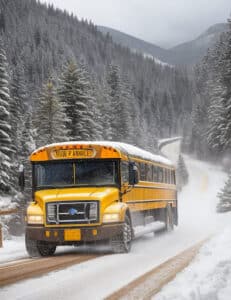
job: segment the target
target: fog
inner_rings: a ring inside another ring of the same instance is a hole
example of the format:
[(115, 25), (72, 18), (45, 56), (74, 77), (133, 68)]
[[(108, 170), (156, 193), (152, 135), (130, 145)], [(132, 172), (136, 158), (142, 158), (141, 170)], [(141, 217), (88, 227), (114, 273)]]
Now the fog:
[(96, 24), (110, 27), (119, 30), (164, 47), (170, 47), (175, 45), (195, 38), (210, 26), (221, 22), (225, 22), (231, 13), (230, 0), (215, 0), (211, 1), (207, 0), (143, 0), (130, 0), (126, 1), (118, 0), (100, 0), (96, 1), (88, 0), (83, 1), (81, 0), (42, 0), (42, 2), (52, 3), (58, 7), (66, 10), (72, 12), (80, 18), (92, 20)]

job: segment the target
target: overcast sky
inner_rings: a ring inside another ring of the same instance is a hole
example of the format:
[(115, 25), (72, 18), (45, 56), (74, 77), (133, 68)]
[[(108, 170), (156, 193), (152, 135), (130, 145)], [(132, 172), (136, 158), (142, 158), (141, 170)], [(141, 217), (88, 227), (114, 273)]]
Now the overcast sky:
[(85, 18), (91, 20), (97, 25), (104, 25), (124, 32), (135, 36), (164, 47), (169, 47), (192, 39), (196, 37), (210, 26), (216, 23), (225, 22), (230, 17), (231, 9), (231, 0), (42, 0), (40, 1), (52, 3), (57, 7), (65, 9), (72, 12), (80, 18)]

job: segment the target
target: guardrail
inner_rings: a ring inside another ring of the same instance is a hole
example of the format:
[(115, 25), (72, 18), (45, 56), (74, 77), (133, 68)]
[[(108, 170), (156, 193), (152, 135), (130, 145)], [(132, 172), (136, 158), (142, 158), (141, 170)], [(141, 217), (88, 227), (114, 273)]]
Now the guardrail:
[[(0, 216), (3, 215), (7, 215), (15, 213), (19, 210), (16, 209), (3, 209), (5, 210), (0, 210)], [(0, 222), (0, 248), (4, 247), (3, 246), (3, 241), (2, 226)]]

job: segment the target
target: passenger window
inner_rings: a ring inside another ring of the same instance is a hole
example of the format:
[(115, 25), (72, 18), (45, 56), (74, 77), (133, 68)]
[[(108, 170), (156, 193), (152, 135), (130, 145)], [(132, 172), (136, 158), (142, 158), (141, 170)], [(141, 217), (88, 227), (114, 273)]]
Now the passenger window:
[(141, 163), (140, 164), (140, 180), (142, 181), (146, 181), (146, 171), (145, 164)]
[(154, 182), (158, 182), (158, 167), (154, 166), (153, 167), (153, 180)]
[(177, 184), (176, 183), (175, 171), (173, 169), (173, 184)]
[(122, 183), (126, 183), (129, 182), (129, 170), (128, 163), (126, 162), (121, 162), (121, 179)]
[(167, 169), (167, 183), (170, 184), (170, 177), (171, 173), (170, 175), (170, 169)]
[(146, 165), (147, 175), (147, 181), (150, 181), (151, 183), (152, 179), (152, 165), (148, 164)]
[(158, 182), (163, 182), (163, 169), (160, 167), (158, 167)]

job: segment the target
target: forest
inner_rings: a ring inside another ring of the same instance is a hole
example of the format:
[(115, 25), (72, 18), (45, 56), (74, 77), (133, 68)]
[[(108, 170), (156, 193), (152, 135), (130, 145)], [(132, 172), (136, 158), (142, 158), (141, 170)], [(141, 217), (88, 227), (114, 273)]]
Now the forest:
[(86, 20), (80, 20), (75, 16), (35, 0), (0, 0), (0, 31), (1, 35), (0, 50), (0, 166), (0, 194), (14, 194), (17, 189), (17, 171), (20, 164), (25, 166), (27, 173), (27, 183), (29, 187), (30, 169), (27, 156), (36, 148), (48, 143), (71, 140), (111, 140), (131, 143), (154, 153), (158, 152), (157, 139), (179, 135), (183, 137), (182, 150), (203, 159), (225, 161), (225, 165), (229, 167), (231, 140), (231, 22), (228, 21), (230, 30), (221, 35), (220, 40), (214, 48), (209, 50), (203, 61), (192, 69), (187, 69), (183, 66), (162, 65), (151, 58), (114, 43), (110, 35), (101, 33), (94, 24)]
[(1, 34), (0, 59), (0, 105), (1, 109), (0, 138), (0, 154), (3, 162), (0, 167), (1, 180), (0, 189), (1, 193), (8, 193), (17, 187), (17, 168), (21, 163), (25, 165), (29, 175), (28, 155), (37, 147), (48, 143), (69, 140), (112, 140), (131, 143), (153, 152), (158, 152), (157, 143), (158, 138), (183, 134), (184, 128), (188, 127), (188, 121), (190, 117), (194, 95), (193, 82), (188, 72), (184, 67), (180, 68), (158, 64), (152, 59), (114, 43), (109, 35), (105, 35), (98, 31), (96, 26), (86, 20), (80, 20), (75, 16), (55, 8), (51, 5), (45, 5), (33, 0), (0, 0), (0, 30)]

